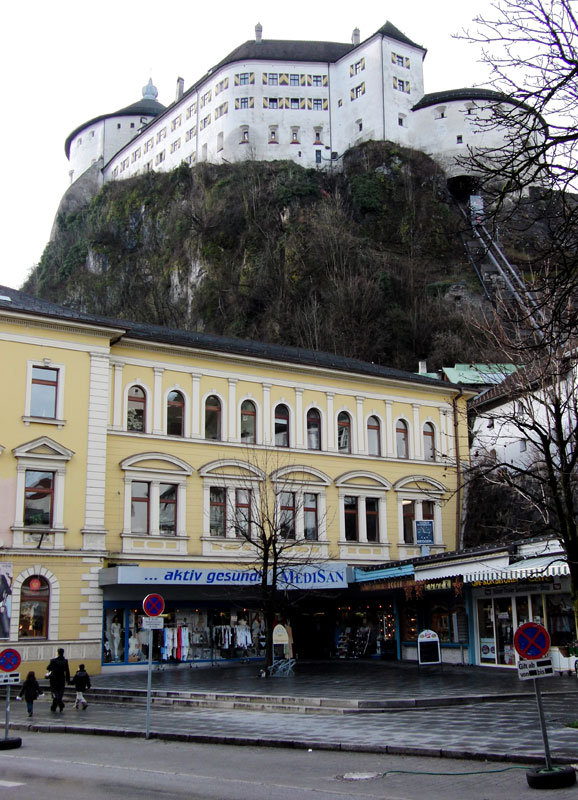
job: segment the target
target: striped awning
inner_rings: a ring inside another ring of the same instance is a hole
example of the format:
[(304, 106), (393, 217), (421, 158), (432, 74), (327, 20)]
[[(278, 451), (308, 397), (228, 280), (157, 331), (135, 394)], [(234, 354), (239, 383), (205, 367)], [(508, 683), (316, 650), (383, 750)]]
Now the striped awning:
[(354, 573), (354, 583), (361, 583), (371, 581), (379, 581), (409, 576), (413, 577), (414, 573), (414, 568), (413, 564), (405, 564), (396, 566), (368, 571), (363, 570), (359, 568), (355, 568)]

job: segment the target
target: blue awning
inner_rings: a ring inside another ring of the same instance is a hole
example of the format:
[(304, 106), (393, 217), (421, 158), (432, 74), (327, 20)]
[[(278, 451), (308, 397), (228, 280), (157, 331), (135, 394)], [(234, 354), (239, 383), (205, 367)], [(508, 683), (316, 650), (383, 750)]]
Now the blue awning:
[(413, 577), (414, 573), (414, 564), (407, 564), (369, 571), (366, 571), (359, 568), (355, 568), (354, 573), (354, 583), (360, 583), (364, 582), (391, 579), (410, 576)]

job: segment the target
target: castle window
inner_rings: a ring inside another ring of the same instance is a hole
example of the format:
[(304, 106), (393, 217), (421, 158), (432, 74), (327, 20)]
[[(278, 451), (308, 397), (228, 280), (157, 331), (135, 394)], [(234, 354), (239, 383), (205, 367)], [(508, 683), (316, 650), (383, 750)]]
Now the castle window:
[(312, 78), (312, 85), (318, 87), (322, 86), (322, 76), (320, 75), (313, 75)]
[(290, 130), (292, 130), (291, 137), (291, 143), (294, 144), (299, 144), (299, 129), (298, 127), (294, 127)]
[(268, 84), (271, 85), (278, 85), (278, 74), (276, 73), (269, 73), (268, 76)]
[(180, 136), (179, 138), (172, 142), (171, 145), (171, 153), (173, 153), (177, 151), (181, 146), (181, 141)]
[(141, 148), (139, 147), (133, 152), (132, 157), (132, 161), (133, 163), (139, 159), (140, 159), (141, 155)]
[(315, 144), (320, 144), (322, 143), (321, 138), (321, 130), (319, 129), (315, 129)]
[(117, 123), (117, 129), (121, 129), (121, 123)]
[(249, 129), (246, 125), (241, 128), (241, 140), (240, 142), (241, 144), (249, 142)]
[(278, 99), (276, 98), (269, 98), (268, 105), (269, 109), (277, 109), (278, 107)]
[(406, 119), (405, 115), (401, 114), (399, 115), (398, 116), (398, 126), (402, 127), (406, 127)]
[(155, 160), (155, 164), (157, 165), (165, 160), (165, 152), (164, 150), (162, 151), (156, 155)]
[(156, 139), (157, 139), (157, 143), (159, 142), (166, 137), (167, 130), (166, 127), (165, 127), (158, 131)]
[(354, 64), (354, 74), (359, 74), (365, 66), (363, 62), (360, 60)]
[(315, 158), (316, 164), (321, 164), (322, 162), (322, 155), (321, 150), (316, 150), (315, 153)]
[(290, 74), (290, 80), (289, 85), (292, 86), (299, 86), (300, 84), (299, 74)]
[(174, 119), (172, 120), (171, 125), (171, 130), (173, 131), (181, 125), (181, 115), (179, 115)]
[(219, 132), (217, 136), (217, 151), (222, 151), (224, 148), (223, 140), (224, 142), (224, 136), (223, 132)]
[(322, 99), (320, 98), (314, 98), (312, 101), (312, 109), (318, 111), (322, 110)]
[(144, 151), (145, 153), (150, 151), (154, 146), (154, 138), (152, 137), (146, 141), (144, 145)]
[(249, 79), (250, 81), (249, 73), (240, 73), (239, 76), (239, 85), (249, 85)]
[(293, 109), (299, 109), (300, 105), (299, 104), (299, 99), (297, 98), (291, 98), (290, 103), (290, 108)]
[(245, 97), (241, 97), (243, 98), (240, 98), (240, 102), (239, 107), (242, 109), (248, 109), (249, 107), (249, 98)]
[(456, 143), (458, 144), (462, 144), (463, 142), (463, 136), (461, 135), (457, 135), (456, 139)]
[(269, 130), (269, 143), (271, 144), (276, 143), (274, 144), (278, 143), (277, 134), (277, 128), (272, 126)]
[(394, 78), (394, 88), (401, 92), (408, 93), (410, 92), (410, 86), (409, 81)]

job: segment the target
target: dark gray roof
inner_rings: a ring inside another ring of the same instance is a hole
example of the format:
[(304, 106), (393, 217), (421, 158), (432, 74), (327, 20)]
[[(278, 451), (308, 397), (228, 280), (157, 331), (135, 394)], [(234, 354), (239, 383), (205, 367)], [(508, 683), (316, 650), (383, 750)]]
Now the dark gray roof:
[(69, 134), (65, 142), (65, 152), (67, 159), (69, 158), (71, 142), (78, 133), (90, 126), (102, 120), (110, 118), (126, 116), (141, 116), (156, 117), (165, 110), (165, 106), (152, 98), (145, 98), (143, 97), (134, 103), (113, 113), (100, 115), (79, 126)]
[(220, 336), (201, 332), (171, 329), (160, 326), (124, 320), (116, 320), (106, 317), (76, 311), (4, 286), (0, 286), (0, 311), (8, 311), (45, 316), (71, 322), (88, 324), (124, 332), (122, 336), (126, 339), (146, 341), (210, 352), (218, 352), (282, 363), (336, 370), (341, 372), (371, 376), (378, 378), (435, 387), (447, 392), (455, 392), (458, 387), (433, 378), (325, 352), (266, 343), (259, 341)]
[(449, 102), (461, 100), (487, 100), (497, 102), (511, 101), (508, 95), (490, 89), (478, 88), (462, 88), (426, 94), (413, 106), (412, 110), (416, 110), (445, 102)]
[(426, 49), (411, 40), (389, 21), (387, 21), (377, 32), (391, 39), (396, 40), (414, 47), (423, 50), (425, 56)]
[(290, 40), (272, 40), (264, 39), (259, 42), (255, 40), (248, 40), (230, 53), (214, 67), (212, 71), (232, 62), (256, 60), (300, 62), (335, 62), (355, 47), (351, 44), (331, 42)]

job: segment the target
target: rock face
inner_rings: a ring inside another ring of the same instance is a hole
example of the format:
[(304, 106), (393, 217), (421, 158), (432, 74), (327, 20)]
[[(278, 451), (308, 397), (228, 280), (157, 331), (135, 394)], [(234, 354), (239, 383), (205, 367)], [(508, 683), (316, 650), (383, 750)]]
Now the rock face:
[(427, 357), (433, 366), (476, 358), (476, 347), (463, 320), (479, 305), (480, 292), (459, 238), (465, 224), (447, 192), (445, 176), (427, 156), (386, 143), (369, 142), (345, 154), (343, 173), (337, 174), (305, 169), (289, 162), (198, 165), (192, 169), (183, 165), (171, 173), (150, 174), (98, 187), (98, 170), (87, 176), (86, 184), (63, 198), (52, 237), (39, 264), (23, 288), (42, 297), (96, 313), (143, 320), (165, 325), (326, 350), (413, 370), (419, 357)]

